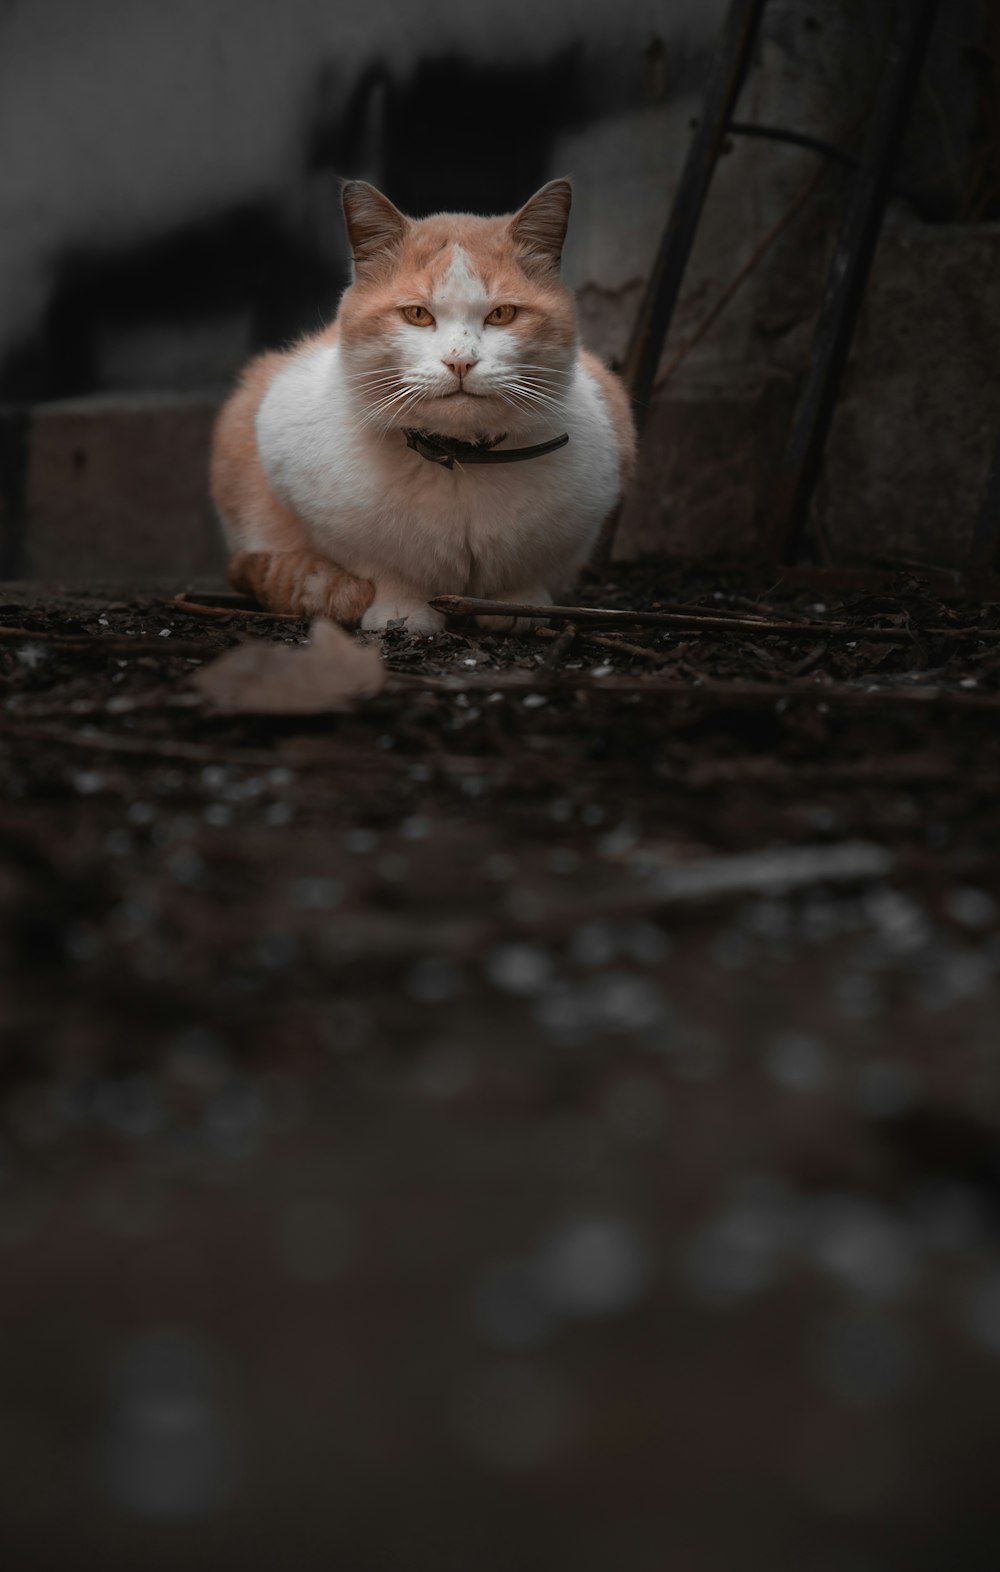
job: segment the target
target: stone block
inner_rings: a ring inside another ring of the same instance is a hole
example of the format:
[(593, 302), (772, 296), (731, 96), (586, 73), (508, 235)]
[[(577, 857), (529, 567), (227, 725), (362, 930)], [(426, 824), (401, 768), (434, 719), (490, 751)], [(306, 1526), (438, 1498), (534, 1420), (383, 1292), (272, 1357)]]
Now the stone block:
[(20, 519), (8, 519), (8, 528), (21, 530), (18, 550), (7, 546), (8, 570), (21, 576), (68, 582), (92, 579), (206, 575), (218, 572), (224, 560), (221, 535), (208, 498), (208, 465), (211, 431), (218, 405), (214, 397), (152, 395), (106, 396), (35, 406), (28, 426)]
[(887, 229), (878, 252), (828, 446), (818, 505), (827, 536), (839, 557), (849, 560), (884, 554), (950, 566), (959, 565), (968, 551), (1000, 425), (1000, 224), (969, 227), (893, 224)]
[(774, 381), (754, 395), (672, 395), (666, 389), (656, 398), (645, 429), (636, 475), (628, 497), (616, 543), (615, 556), (625, 558), (660, 552), (687, 558), (733, 557), (753, 553), (758, 535), (757, 515), (760, 497), (771, 476), (791, 411), (789, 385)]

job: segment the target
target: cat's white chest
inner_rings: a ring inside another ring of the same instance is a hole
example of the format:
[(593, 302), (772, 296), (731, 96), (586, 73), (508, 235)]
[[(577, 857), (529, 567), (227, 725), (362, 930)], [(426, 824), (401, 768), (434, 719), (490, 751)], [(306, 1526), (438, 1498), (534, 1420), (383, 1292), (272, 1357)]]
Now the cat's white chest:
[(257, 419), (258, 448), (271, 486), (305, 523), (317, 547), (352, 573), (406, 582), (427, 597), (444, 592), (494, 596), (530, 585), (555, 589), (571, 576), (587, 556), (603, 520), (618, 498), (619, 459), (607, 411), (595, 381), (579, 367), (556, 420), (569, 433), (569, 445), (552, 453), (511, 464), (443, 467), (409, 449), (400, 430), (376, 437), (359, 430), (335, 347), (326, 346), (301, 355), (276, 377), (263, 400)]

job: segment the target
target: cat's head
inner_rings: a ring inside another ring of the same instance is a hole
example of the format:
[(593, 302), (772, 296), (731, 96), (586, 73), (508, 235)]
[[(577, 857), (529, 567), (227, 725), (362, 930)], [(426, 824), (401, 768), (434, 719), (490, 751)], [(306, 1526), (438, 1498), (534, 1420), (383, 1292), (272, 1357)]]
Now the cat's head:
[(375, 431), (412, 427), (467, 439), (504, 433), (521, 436), (560, 427), (560, 402), (577, 350), (577, 328), (574, 298), (560, 278), (560, 260), (571, 204), (571, 184), (562, 178), (545, 185), (515, 214), (498, 218), (444, 213), (420, 220), (409, 219), (370, 184), (349, 181), (343, 189), (344, 212), (354, 261), (354, 281), (343, 297), (338, 318), (340, 341), (356, 404), (363, 420)]

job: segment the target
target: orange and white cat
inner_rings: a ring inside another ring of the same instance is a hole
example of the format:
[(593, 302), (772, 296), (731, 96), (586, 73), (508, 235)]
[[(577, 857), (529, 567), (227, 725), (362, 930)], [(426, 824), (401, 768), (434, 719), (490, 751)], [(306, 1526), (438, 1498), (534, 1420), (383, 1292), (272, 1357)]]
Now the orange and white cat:
[[(543, 604), (568, 587), (592, 551), (603, 521), (618, 503), (634, 460), (635, 437), (628, 397), (619, 379), (579, 344), (574, 298), (559, 274), (572, 196), (567, 180), (547, 184), (512, 217), (442, 214), (411, 221), (368, 183), (347, 182), (343, 202), (355, 273), (332, 325), (285, 351), (253, 360), (218, 418), (212, 456), (212, 493), (231, 549), (230, 580), (269, 608), (379, 629), (400, 618), (414, 634), (437, 630), (445, 620), (426, 603), (439, 593)], [(463, 462), (471, 444), (493, 453), (541, 445), (566, 434), (564, 446), (514, 462)], [(431, 462), (412, 442), (418, 432), (434, 452), (452, 448), (454, 463)]]

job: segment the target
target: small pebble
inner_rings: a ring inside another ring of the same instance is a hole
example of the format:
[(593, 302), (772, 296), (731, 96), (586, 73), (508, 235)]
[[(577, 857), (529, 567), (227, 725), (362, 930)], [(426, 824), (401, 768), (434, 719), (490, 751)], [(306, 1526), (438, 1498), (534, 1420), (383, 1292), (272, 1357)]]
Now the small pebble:
[(553, 1233), (538, 1254), (536, 1271), (544, 1302), (557, 1314), (583, 1318), (598, 1318), (623, 1312), (639, 1299), (647, 1287), (652, 1265), (646, 1247), (635, 1225), (628, 1218), (585, 1216), (568, 1222)]
[(813, 1093), (822, 1090), (829, 1080), (832, 1072), (832, 1057), (820, 1038), (808, 1033), (798, 1032), (785, 1032), (776, 1037), (765, 1052), (765, 1066), (768, 1074), (773, 1081), (786, 1090), (801, 1093)]
[(998, 914), (997, 902), (988, 893), (977, 888), (968, 886), (961, 886), (950, 890), (945, 896), (945, 908), (954, 921), (969, 929), (978, 930), (990, 927), (996, 922)]
[(414, 815), (403, 819), (400, 825), (400, 833), (406, 839), (415, 841), (426, 838), (430, 829), (430, 820), (424, 816)]
[(529, 996), (540, 992), (550, 978), (552, 971), (552, 961), (546, 952), (537, 946), (524, 943), (512, 943), (494, 947), (488, 954), (485, 968), (490, 981), (501, 990), (516, 995)]
[(429, 956), (416, 961), (405, 974), (404, 985), (406, 992), (420, 1003), (432, 1004), (447, 1002), (456, 996), (463, 987), (462, 973), (456, 964), (447, 957)]
[(341, 881), (334, 878), (321, 876), (304, 876), (292, 880), (288, 887), (288, 899), (292, 905), (302, 909), (327, 910), (335, 908), (342, 899), (345, 887)]
[(346, 850), (356, 855), (365, 855), (371, 853), (378, 844), (379, 838), (378, 834), (370, 829), (364, 828), (355, 828), (345, 833), (343, 843)]

